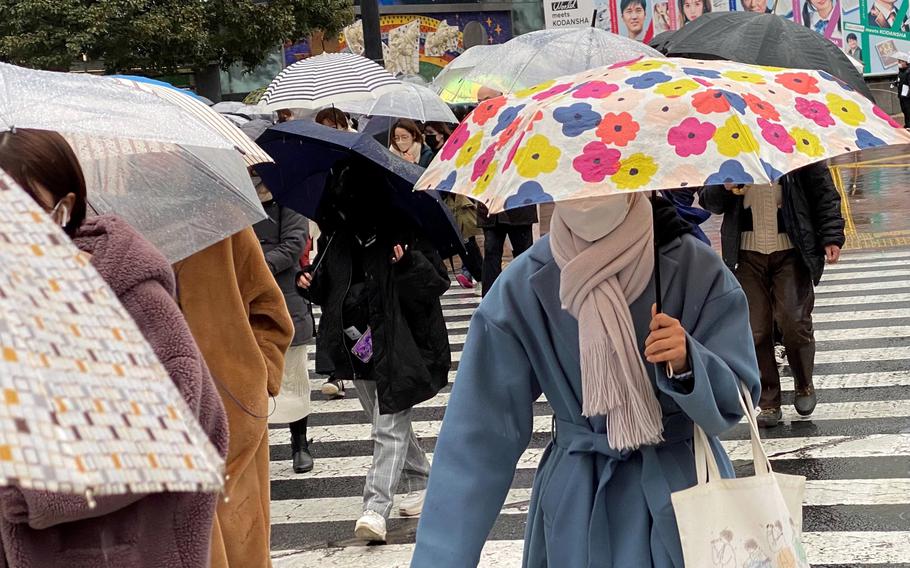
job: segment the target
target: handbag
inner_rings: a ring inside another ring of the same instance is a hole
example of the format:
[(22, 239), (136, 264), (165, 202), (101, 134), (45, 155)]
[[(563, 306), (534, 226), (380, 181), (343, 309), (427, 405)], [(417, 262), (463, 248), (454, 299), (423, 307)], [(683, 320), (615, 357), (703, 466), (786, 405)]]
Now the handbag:
[(735, 479), (721, 479), (717, 462), (704, 431), (696, 424), (694, 428), (694, 450), (697, 484), (691, 488), (672, 493), (671, 498), (679, 530), (685, 567), (695, 568), (810, 568), (801, 540), (802, 526), (802, 507), (806, 477), (775, 473), (762, 446), (755, 413), (748, 390), (741, 384), (740, 402), (750, 430), (755, 476)]

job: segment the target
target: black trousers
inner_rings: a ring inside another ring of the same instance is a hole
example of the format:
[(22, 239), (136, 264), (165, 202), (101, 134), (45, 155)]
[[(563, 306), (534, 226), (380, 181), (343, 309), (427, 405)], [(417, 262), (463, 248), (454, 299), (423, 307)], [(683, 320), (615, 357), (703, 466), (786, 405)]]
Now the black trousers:
[(904, 128), (910, 128), (910, 97), (899, 97), (899, 102), (901, 110), (904, 116)]
[(471, 237), (464, 243), (467, 255), (461, 255), (462, 266), (468, 271), (475, 280), (480, 280), (483, 270), (483, 256), (478, 245), (475, 237)]
[(774, 355), (774, 330), (776, 322), (781, 333), (788, 361), (793, 374), (797, 393), (806, 392), (813, 388), (814, 361), (816, 348), (811, 314), (814, 307), (814, 288), (810, 273), (795, 250), (767, 254), (741, 250), (736, 275), (748, 299), (751, 326), (762, 383), (761, 409), (779, 408), (781, 404), (781, 389), (779, 372)]
[(512, 246), (513, 257), (517, 257), (531, 247), (533, 239), (532, 225), (504, 225), (500, 224), (493, 227), (484, 229), (485, 246), (482, 276), (482, 295), (485, 295), (502, 272), (502, 259), (505, 240), (507, 236)]

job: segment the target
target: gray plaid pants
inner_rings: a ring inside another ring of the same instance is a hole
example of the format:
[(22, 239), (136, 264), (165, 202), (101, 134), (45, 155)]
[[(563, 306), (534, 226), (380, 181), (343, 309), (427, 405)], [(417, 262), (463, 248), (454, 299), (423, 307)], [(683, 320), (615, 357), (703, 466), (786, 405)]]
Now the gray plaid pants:
[(379, 414), (376, 383), (372, 381), (354, 380), (358, 397), (365, 412), (372, 422), (373, 460), (366, 477), (363, 509), (375, 511), (385, 518), (389, 518), (393, 505), (394, 493), (403, 474), (409, 492), (425, 490), (430, 470), (430, 464), (413, 431), (411, 421), (412, 410), (408, 409), (394, 414)]

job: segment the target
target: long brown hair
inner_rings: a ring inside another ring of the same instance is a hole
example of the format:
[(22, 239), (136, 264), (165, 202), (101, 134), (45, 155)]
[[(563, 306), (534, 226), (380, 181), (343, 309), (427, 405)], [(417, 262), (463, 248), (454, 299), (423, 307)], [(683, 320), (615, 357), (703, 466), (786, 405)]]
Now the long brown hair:
[[(64, 229), (68, 235), (73, 236), (86, 217), (86, 185), (83, 171), (73, 150), (64, 138), (58, 132), (20, 128), (13, 132), (9, 131), (0, 133), (0, 169), (6, 171), (42, 208), (51, 208), (70, 193), (75, 194), (75, 200), (69, 221)], [(38, 190), (39, 186), (54, 196), (54, 202), (50, 204), (44, 203)]]
[(317, 113), (314, 119), (316, 123), (322, 124), (327, 119), (333, 122), (336, 126), (336, 128), (340, 127), (345, 130), (349, 128), (349, 121), (347, 115), (343, 112), (333, 107), (328, 108), (324, 108)]

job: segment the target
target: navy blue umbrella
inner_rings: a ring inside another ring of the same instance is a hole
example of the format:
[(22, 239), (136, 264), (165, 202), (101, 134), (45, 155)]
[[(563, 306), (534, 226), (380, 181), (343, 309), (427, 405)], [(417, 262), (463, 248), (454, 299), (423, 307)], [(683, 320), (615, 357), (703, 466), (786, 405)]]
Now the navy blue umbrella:
[(332, 129), (313, 122), (298, 120), (280, 124), (266, 131), (256, 141), (275, 160), (275, 164), (260, 164), (255, 169), (278, 202), (312, 219), (316, 219), (316, 213), (332, 169), (340, 162), (365, 169), (378, 188), (389, 188), (393, 205), (406, 213), (445, 258), (464, 252), (463, 242), (451, 213), (436, 192), (414, 191), (413, 187), (423, 171), (422, 167), (406, 162), (392, 153), (368, 134)]

